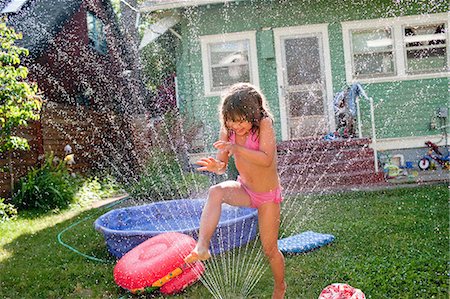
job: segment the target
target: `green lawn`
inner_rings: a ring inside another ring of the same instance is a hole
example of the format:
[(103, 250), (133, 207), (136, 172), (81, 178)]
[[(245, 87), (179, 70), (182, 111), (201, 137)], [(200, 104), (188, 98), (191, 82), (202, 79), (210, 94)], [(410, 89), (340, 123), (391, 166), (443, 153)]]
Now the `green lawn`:
[[(285, 204), (292, 215), (286, 215), (291, 222), (285, 221), (282, 226), (286, 235), (291, 233), (312, 230), (335, 235), (336, 239), (333, 244), (309, 253), (286, 257), (286, 272), (288, 287), (287, 298), (297, 298), (316, 299), (326, 285), (336, 282), (343, 282), (359, 288), (370, 298), (449, 298), (449, 230), (448, 187), (443, 185), (436, 185), (374, 192), (357, 192), (320, 196), (299, 196), (286, 199)], [(113, 298), (128, 297), (127, 293), (114, 284), (112, 273), (114, 262), (109, 258), (103, 239), (93, 228), (92, 222), (107, 210), (103, 209), (86, 210), (77, 209), (41, 216), (24, 213), (16, 220), (0, 224), (0, 298)], [(103, 259), (109, 259), (109, 264), (89, 260), (69, 250), (58, 243), (57, 235), (72, 223), (90, 217), (64, 234), (62, 240), (84, 253)], [(249, 298), (270, 298), (272, 285), (270, 271), (266, 271), (251, 292)], [(210, 292), (199, 282), (175, 298), (211, 298)], [(157, 293), (147, 298), (161, 298)]]

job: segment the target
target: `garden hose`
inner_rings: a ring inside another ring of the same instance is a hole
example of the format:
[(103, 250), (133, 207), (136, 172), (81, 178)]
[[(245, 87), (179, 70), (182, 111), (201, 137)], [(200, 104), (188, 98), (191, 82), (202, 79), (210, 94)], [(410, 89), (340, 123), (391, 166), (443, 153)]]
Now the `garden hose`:
[[(93, 256), (91, 256), (81, 252), (75, 248), (62, 241), (62, 235), (67, 231), (71, 229), (81, 223), (93, 217), (94, 213), (90, 215), (74, 223), (73, 223), (58, 233), (57, 237), (58, 241), (61, 245), (78, 254), (90, 260), (96, 261), (97, 262), (108, 263), (112, 263), (112, 261), (98, 258)], [(108, 209), (123, 202), (129, 198), (128, 196), (125, 197), (112, 203), (111, 203), (104, 207), (104, 209)]]
[[(80, 220), (70, 225), (58, 233), (57, 237), (58, 241), (61, 245), (78, 254), (90, 260), (103, 263), (115, 263), (115, 261), (108, 260), (102, 259), (92, 256), (86, 254), (81, 252), (75, 248), (63, 242), (61, 236), (67, 231), (71, 229), (81, 223), (93, 217), (94, 213), (90, 214), (92, 215), (87, 216)], [(108, 209), (125, 201), (129, 199), (128, 195), (125, 197), (112, 203), (111, 203), (104, 207), (104, 209)], [(118, 299), (125, 299), (130, 298), (131, 295), (132, 297), (132, 293), (128, 292), (123, 296)]]

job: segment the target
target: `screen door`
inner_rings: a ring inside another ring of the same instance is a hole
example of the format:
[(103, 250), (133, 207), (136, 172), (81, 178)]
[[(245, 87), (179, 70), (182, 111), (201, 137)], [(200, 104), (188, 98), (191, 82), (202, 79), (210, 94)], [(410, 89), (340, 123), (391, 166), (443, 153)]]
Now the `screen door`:
[(328, 113), (329, 101), (327, 95), (327, 70), (325, 62), (324, 49), (324, 33), (320, 31), (314, 32), (305, 32), (305, 27), (300, 30), (288, 30), (282, 33), (275, 31), (277, 58), (278, 79), (279, 85), (280, 107), (282, 111), (282, 115), (283, 139), (296, 139), (304, 137), (317, 136), (326, 134), (330, 127)]

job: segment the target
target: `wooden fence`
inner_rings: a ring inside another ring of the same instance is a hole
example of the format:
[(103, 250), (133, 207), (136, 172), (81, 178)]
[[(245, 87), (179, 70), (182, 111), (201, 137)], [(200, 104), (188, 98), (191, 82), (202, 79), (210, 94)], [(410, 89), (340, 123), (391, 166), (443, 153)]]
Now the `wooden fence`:
[(10, 195), (11, 185), (11, 180), (16, 181), (20, 177), (26, 174), (28, 169), (37, 163), (39, 155), (42, 153), (41, 142), (39, 139), (40, 122), (32, 122), (28, 127), (20, 129), (17, 133), (18, 136), (27, 138), (30, 146), (30, 151), (16, 151), (9, 154), (7, 153), (0, 154), (0, 167), (4, 170), (0, 172), (0, 197), (4, 197)]
[(12, 168), (12, 177), (9, 171), (0, 173), (0, 197), (8, 197), (11, 193), (11, 178), (16, 182), (22, 176), (33, 166), (39, 165), (45, 155), (52, 153), (61, 160), (65, 157), (64, 147), (70, 145), (75, 156), (74, 171), (83, 173), (99, 165), (108, 166), (108, 161), (111, 157), (129, 164), (137, 164), (129, 154), (134, 148), (133, 132), (122, 117), (110, 111), (102, 113), (81, 107), (53, 102), (47, 102), (43, 108), (40, 121), (31, 123), (28, 127), (22, 128), (18, 135), (28, 138), (31, 147), (30, 151), (19, 151), (12, 153), (11, 159), (6, 155), (0, 156), (0, 167)]

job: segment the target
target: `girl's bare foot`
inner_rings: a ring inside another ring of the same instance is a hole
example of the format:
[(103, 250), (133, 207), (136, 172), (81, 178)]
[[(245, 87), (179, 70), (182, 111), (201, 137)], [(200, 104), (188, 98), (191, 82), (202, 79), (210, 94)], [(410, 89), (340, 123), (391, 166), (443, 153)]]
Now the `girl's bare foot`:
[(287, 286), (285, 282), (284, 284), (278, 287), (276, 286), (274, 287), (273, 296), (272, 294), (272, 299), (282, 299), (284, 298)]
[(199, 248), (196, 246), (188, 256), (184, 258), (184, 262), (187, 263), (193, 263), (200, 260), (201, 261), (203, 261), (208, 259), (212, 256), (211, 255), (208, 249), (205, 249)]

